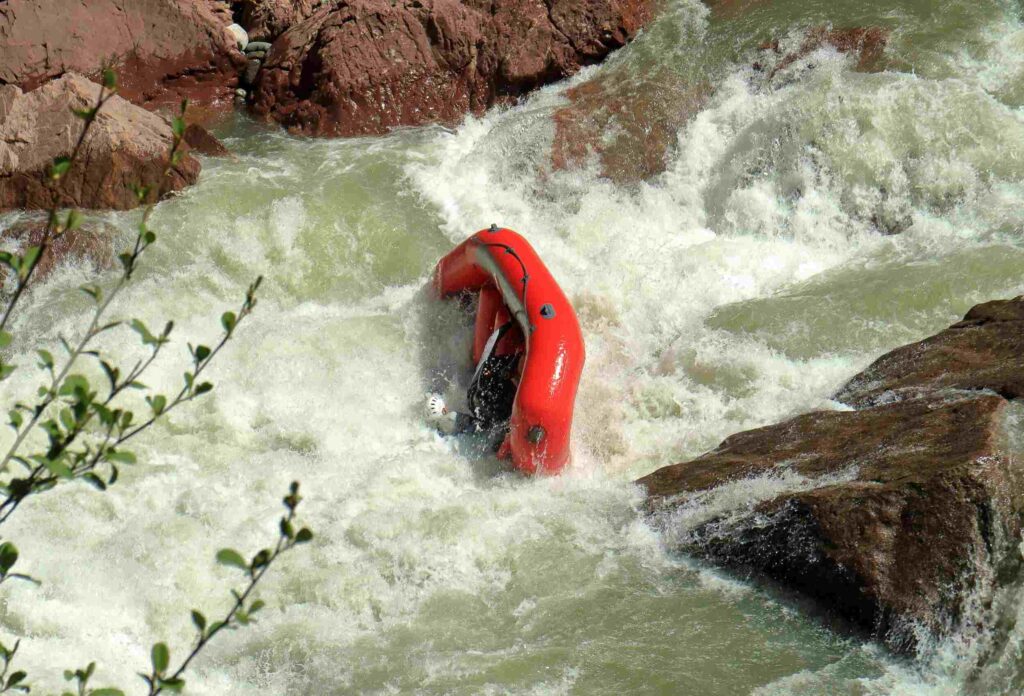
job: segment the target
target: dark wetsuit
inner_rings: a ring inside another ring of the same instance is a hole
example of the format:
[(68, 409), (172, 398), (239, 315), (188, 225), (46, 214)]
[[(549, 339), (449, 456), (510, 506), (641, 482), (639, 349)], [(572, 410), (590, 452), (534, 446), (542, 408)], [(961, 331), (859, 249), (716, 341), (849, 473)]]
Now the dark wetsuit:
[[(456, 432), (467, 432), (473, 430), (480, 432), (487, 432), (504, 437), (512, 412), (517, 389), (514, 379), (517, 370), (520, 354), (492, 355), (485, 357), (466, 394), (471, 414), (459, 414), (456, 424)], [(508, 329), (502, 328), (498, 337)]]

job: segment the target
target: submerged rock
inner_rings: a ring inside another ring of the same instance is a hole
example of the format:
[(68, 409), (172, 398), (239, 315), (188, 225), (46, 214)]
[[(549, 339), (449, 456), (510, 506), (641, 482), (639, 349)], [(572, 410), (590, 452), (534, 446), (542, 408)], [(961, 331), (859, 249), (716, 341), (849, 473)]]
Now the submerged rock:
[[(45, 209), (54, 204), (47, 184), (49, 167), (56, 157), (69, 155), (84, 125), (70, 110), (94, 107), (100, 87), (82, 76), (70, 73), (26, 94), (16, 86), (0, 86), (0, 209), (16, 208)], [(60, 206), (127, 209), (140, 205), (132, 185), (151, 186), (155, 193), (162, 178), (172, 137), (170, 125), (162, 118), (115, 96), (106, 103), (89, 133), (76, 162), (61, 181), (58, 193)], [(187, 155), (170, 172), (165, 187), (168, 192), (178, 190), (197, 181), (201, 167), (196, 159)]]
[(276, 40), (265, 61), (255, 93), (253, 111), (298, 132), (313, 135), (379, 134), (398, 126), (456, 122), (467, 113), (480, 113), (494, 104), (510, 102), (530, 90), (572, 74), (585, 65), (596, 63), (631, 39), (652, 14), (650, 0), (552, 0), (548, 5), (511, 0), (464, 3), (451, 0), (403, 0), (394, 4), (380, 0), (353, 0), (331, 3), (290, 28)]
[(219, 140), (203, 127), (197, 124), (193, 123), (187, 126), (183, 135), (184, 142), (188, 145), (189, 149), (203, 155), (212, 156), (230, 156), (230, 152)]
[(854, 406), (862, 406), (912, 397), (924, 391), (946, 388), (991, 390), (1009, 399), (1024, 397), (1024, 296), (1015, 299), (989, 302), (972, 308), (962, 321), (939, 333), (920, 342), (901, 347), (881, 357), (865, 370), (857, 375), (838, 392), (835, 399)]
[(600, 175), (621, 184), (631, 183), (649, 179), (665, 171), (672, 150), (677, 141), (679, 131), (704, 105), (711, 93), (711, 86), (706, 83), (695, 86), (685, 84), (677, 75), (664, 71), (639, 83), (634, 82), (623, 84), (608, 78), (599, 78), (570, 89), (566, 94), (570, 104), (554, 113), (555, 131), (551, 157), (554, 170), (572, 169), (583, 166), (591, 156), (596, 156), (600, 164)]
[[(67, 231), (52, 239), (47, 252), (39, 260), (33, 275), (34, 282), (38, 282), (46, 278), (57, 267), (68, 263), (87, 262), (97, 271), (108, 269), (114, 266), (114, 253), (109, 234), (104, 232), (103, 228), (87, 222), (85, 227)], [(0, 245), (5, 250), (23, 252), (27, 247), (40, 245), (45, 229), (45, 221), (38, 222), (21, 222), (0, 230)], [(10, 271), (6, 273), (0, 272), (0, 276), (6, 283)]]
[(794, 50), (785, 50), (778, 41), (773, 41), (761, 47), (767, 54), (766, 61), (755, 64), (754, 68), (764, 70), (768, 64), (768, 79), (772, 78), (779, 72), (815, 51), (826, 46), (831, 47), (841, 53), (849, 54), (857, 57), (856, 70), (863, 72), (877, 72), (884, 68), (883, 60), (885, 48), (888, 44), (889, 30), (879, 27), (862, 27), (833, 29), (825, 26), (816, 26), (807, 31), (801, 44)]
[[(1024, 301), (1020, 299), (977, 306), (958, 324), (930, 339), (893, 351), (851, 381), (837, 397), (862, 409), (808, 413), (780, 424), (732, 435), (714, 450), (694, 460), (663, 468), (637, 481), (646, 489), (652, 517), (677, 549), (731, 567), (759, 573), (810, 596), (852, 620), (899, 651), (912, 649), (923, 635), (945, 635), (973, 621), (989, 621), (985, 614), (998, 590), (1012, 582), (1021, 569), (1019, 546), (1024, 516), (1024, 485), (1020, 457), (1007, 436), (1008, 401), (995, 393), (969, 390), (1000, 388), (1006, 396), (1019, 396), (1023, 373)], [(759, 488), (769, 493), (743, 510), (713, 511), (695, 521), (692, 511), (724, 484), (758, 486), (758, 481), (776, 483)]]
[(237, 74), (244, 63), (234, 35), (228, 31), (223, 14), (216, 14), (216, 3), (187, 0), (91, 0), (87, 2), (54, 2), (50, 0), (10, 0), (0, 6), (0, 84), (18, 85), (26, 91), (67, 72), (95, 75), (103, 63), (113, 60), (119, 75), (121, 95), (146, 107), (178, 103), (184, 96), (197, 103), (230, 105), (230, 95), (237, 82)]

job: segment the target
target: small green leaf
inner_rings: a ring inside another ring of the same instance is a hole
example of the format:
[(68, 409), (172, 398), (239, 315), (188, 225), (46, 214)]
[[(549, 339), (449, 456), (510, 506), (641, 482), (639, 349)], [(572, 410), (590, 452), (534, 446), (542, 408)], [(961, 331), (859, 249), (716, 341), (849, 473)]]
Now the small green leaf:
[(305, 543), (311, 541), (313, 538), (313, 534), (310, 529), (303, 527), (305, 528), (300, 529), (296, 535), (295, 538), (296, 543)]
[(111, 449), (106, 451), (105, 458), (109, 461), (118, 462), (131, 465), (136, 463), (137, 459), (135, 454), (129, 451)]
[(110, 90), (117, 90), (117, 76), (115, 71), (110, 68), (105, 68), (102, 73), (103, 85), (106, 88)]
[(46, 350), (38, 350), (37, 352), (40, 358), (40, 362), (39, 367), (47, 369), (53, 369), (55, 363), (52, 354)]
[(233, 312), (229, 311), (223, 314), (221, 318), (221, 323), (225, 331), (230, 334), (234, 329), (237, 324), (237, 320), (236, 316)]
[(197, 385), (194, 392), (197, 396), (207, 393), (212, 391), (214, 385), (209, 382), (204, 382)]
[(262, 600), (256, 599), (249, 608), (248, 613), (251, 615), (259, 611), (265, 606), (265, 602)]
[(72, 474), (71, 469), (60, 460), (54, 460), (44, 459), (43, 463), (46, 469), (52, 473), (52, 474), (61, 478), (71, 478)]
[(23, 280), (27, 279), (28, 275), (35, 266), (41, 253), (41, 247), (33, 246), (27, 249), (22, 259), (19, 271), (19, 275)]
[(178, 678), (159, 679), (159, 685), (171, 691), (180, 692), (184, 687), (185, 683), (183, 679)]
[(0, 349), (5, 348), (10, 344), (13, 338), (11, 334), (5, 331), (0, 331)]
[(156, 344), (158, 340), (141, 320), (137, 319), (133, 319), (130, 324), (131, 329), (140, 335), (144, 344), (149, 345)]
[(293, 538), (295, 534), (293, 526), (288, 519), (283, 517), (280, 521), (280, 529), (281, 535), (289, 539)]
[(9, 542), (5, 542), (0, 545), (0, 574), (6, 575), (10, 569), (14, 566), (18, 559), (19, 554), (15, 545)]
[(243, 557), (236, 550), (226, 548), (220, 550), (216, 555), (217, 562), (223, 565), (234, 567), (248, 571), (249, 567)]
[(107, 485), (99, 476), (92, 472), (88, 472), (81, 477), (88, 483), (99, 490), (104, 492), (107, 488)]
[(163, 395), (156, 395), (152, 397), (147, 397), (147, 401), (150, 405), (154, 415), (158, 415), (162, 414), (166, 406), (167, 398)]
[(123, 691), (119, 689), (110, 687), (104, 687), (104, 688), (92, 690), (90, 693), (90, 696), (125, 696)]
[(168, 667), (170, 658), (169, 651), (165, 643), (157, 643), (153, 645), (151, 652), (151, 659), (154, 672), (158, 675), (162, 674)]
[(179, 117), (175, 117), (172, 121), (172, 129), (175, 136), (180, 139), (184, 134), (186, 126), (183, 118)]
[(60, 178), (70, 169), (71, 161), (69, 157), (63, 156), (54, 159), (53, 164), (51, 165), (49, 174), (50, 178), (55, 180)]
[(197, 361), (201, 362), (207, 358), (211, 353), (211, 349), (204, 345), (198, 345), (195, 350), (195, 357)]
[(201, 613), (193, 609), (191, 613), (192, 622), (196, 626), (197, 630), (201, 633), (205, 630), (207, 623), (205, 616)]
[(65, 228), (69, 231), (77, 229), (81, 225), (83, 218), (82, 214), (76, 209), (71, 209), (68, 214)]
[(18, 410), (14, 409), (9, 412), (10, 424), (13, 429), (19, 430), (23, 423), (23, 416)]

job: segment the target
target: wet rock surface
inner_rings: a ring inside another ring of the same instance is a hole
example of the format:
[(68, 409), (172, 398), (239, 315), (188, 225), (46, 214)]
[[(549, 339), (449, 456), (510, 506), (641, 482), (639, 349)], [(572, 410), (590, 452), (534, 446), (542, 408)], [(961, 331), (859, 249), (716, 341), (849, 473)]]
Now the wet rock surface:
[[(976, 306), (960, 323), (933, 337), (885, 355), (836, 395), (860, 410), (815, 412), (727, 438), (717, 449), (689, 462), (667, 466), (637, 481), (646, 489), (652, 519), (676, 549), (743, 572), (757, 573), (814, 598), (902, 651), (913, 649), (924, 635), (943, 635), (960, 628), (968, 616), (984, 615), (997, 591), (1020, 575), (1019, 541), (1024, 519), (1024, 464), (1005, 434), (1010, 402), (985, 388), (1020, 384), (1024, 304), (1020, 298)], [(695, 518), (688, 513), (723, 486), (758, 486), (758, 482), (776, 481), (745, 507)], [(1003, 390), (1006, 396), (1019, 395), (1015, 387)]]
[(647, 180), (665, 171), (671, 153), (677, 141), (679, 129), (700, 110), (711, 94), (710, 84), (687, 85), (678, 76), (664, 72), (639, 85), (604, 79), (592, 80), (569, 90), (566, 94), (570, 104), (554, 113), (555, 132), (551, 156), (552, 167), (557, 171), (583, 167), (591, 157), (596, 157), (600, 165), (600, 175), (621, 184)]
[[(47, 252), (40, 257), (33, 276), (36, 282), (43, 280), (62, 264), (86, 262), (98, 271), (114, 267), (114, 254), (110, 239), (110, 234), (100, 225), (88, 222), (86, 227), (67, 231), (51, 239)], [(5, 250), (15, 250), (21, 253), (28, 247), (40, 245), (45, 231), (45, 220), (34, 222), (20, 222), (0, 230), (0, 242)], [(0, 273), (4, 281), (8, 280), (9, 270), (5, 269), (5, 273)]]
[(147, 107), (178, 103), (184, 96), (197, 103), (218, 103), (230, 108), (231, 93), (237, 82), (237, 75), (244, 62), (225, 23), (230, 23), (230, 15), (221, 4), (196, 0), (91, 0), (87, 2), (53, 2), (49, 0), (10, 0), (0, 5), (0, 84), (17, 85), (29, 90), (68, 71), (94, 76), (102, 64), (112, 59), (120, 78), (121, 96)]
[(280, 35), (266, 57), (254, 95), (253, 112), (303, 134), (340, 136), (382, 133), (397, 126), (455, 122), (468, 113), (479, 113), (496, 104), (510, 102), (534, 88), (565, 77), (627, 43), (650, 18), (652, 8), (648, 0), (551, 0), (549, 4), (511, 0), (497, 0), (463, 3), (452, 0), (404, 0), (395, 4), (372, 0), (353, 0), (324, 6)]
[[(82, 76), (70, 73), (31, 92), (24, 93), (17, 87), (10, 85), (0, 87), (0, 209), (20, 208), (45, 209), (54, 204), (48, 183), (48, 171), (55, 157), (70, 155), (84, 123), (70, 111), (95, 106), (100, 87)], [(152, 186), (154, 196), (161, 181), (172, 137), (170, 125), (161, 117), (115, 96), (102, 109), (80, 151), (79, 159), (61, 181), (58, 203), (62, 206), (126, 209), (140, 204), (131, 186)], [(178, 190), (197, 181), (201, 168), (197, 159), (186, 155), (172, 171), (164, 184), (166, 192)]]
[(976, 306), (968, 312), (962, 321), (939, 333), (920, 342), (901, 347), (881, 357), (845, 385), (836, 395), (837, 400), (857, 407), (908, 398), (926, 391), (946, 388), (991, 390), (1010, 399), (1024, 397), (1024, 296), (1009, 300), (995, 301)]
[(767, 70), (769, 79), (773, 78), (776, 74), (822, 47), (830, 47), (839, 52), (857, 57), (856, 70), (863, 72), (875, 72), (884, 68), (883, 57), (889, 38), (889, 30), (879, 27), (834, 28), (823, 26), (817, 26), (808, 29), (801, 43), (794, 49), (788, 50), (781, 45), (779, 41), (773, 41), (761, 47), (766, 53), (765, 62), (754, 64), (756, 69)]

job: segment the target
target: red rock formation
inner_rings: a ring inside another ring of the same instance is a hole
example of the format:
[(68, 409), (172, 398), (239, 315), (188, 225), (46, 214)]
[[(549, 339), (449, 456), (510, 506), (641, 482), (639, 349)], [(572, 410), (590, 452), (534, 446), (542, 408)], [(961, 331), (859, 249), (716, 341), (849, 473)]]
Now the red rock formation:
[(333, 0), (251, 0), (244, 5), (241, 23), (248, 33), (250, 40), (272, 42), (291, 26), (306, 19), (323, 6), (328, 4)]
[[(942, 635), (983, 618), (965, 614), (972, 601), (983, 607), (1020, 572), (1019, 542), (1024, 521), (1024, 483), (1019, 452), (1005, 435), (1007, 399), (1024, 396), (1024, 301), (1023, 297), (976, 306), (961, 322), (935, 336), (888, 353), (844, 387), (836, 397), (861, 410), (808, 413), (777, 425), (732, 435), (716, 449), (692, 461), (665, 467), (637, 481), (647, 489), (649, 508), (680, 550), (732, 567), (753, 570), (818, 599), (903, 651), (915, 646), (914, 626)], [(792, 491), (683, 529), (672, 513), (693, 498), (726, 483), (783, 472), (795, 472), (811, 480)]]
[[(69, 155), (84, 123), (69, 110), (89, 108), (95, 104), (100, 86), (79, 75), (69, 73), (29, 93), (11, 85), (0, 87), (0, 208), (48, 208), (53, 204), (47, 173), (55, 157)], [(162, 118), (115, 96), (107, 102), (90, 131), (76, 162), (61, 181), (60, 204), (67, 206), (126, 209), (139, 205), (131, 185), (152, 186), (155, 193), (161, 180), (172, 136), (169, 124)], [(199, 162), (187, 155), (171, 172), (165, 190), (178, 190), (196, 181), (200, 171)]]
[(346, 135), (379, 134), (397, 126), (456, 122), (469, 112), (478, 113), (497, 103), (508, 102), (541, 85), (570, 75), (585, 65), (595, 63), (633, 37), (651, 15), (650, 0), (549, 0), (550, 4), (528, 0), (478, 0), (466, 3), (455, 0), (342, 0), (317, 11), (281, 35), (266, 58), (255, 95), (254, 113), (280, 122), (294, 131), (312, 135)]
[(183, 96), (200, 103), (221, 103), (229, 108), (239, 69), (245, 62), (225, 28), (223, 15), (217, 15), (210, 0), (90, 0), (86, 2), (55, 2), (51, 0), (10, 0), (0, 5), (0, 84), (18, 85), (27, 90), (69, 71), (93, 76), (104, 61), (113, 60), (119, 74), (122, 96), (138, 104), (148, 106), (179, 102)]
[(664, 171), (679, 131), (688, 120), (699, 111), (712, 91), (707, 83), (694, 87), (683, 84), (676, 75), (664, 71), (639, 83), (622, 84), (610, 78), (598, 78), (567, 91), (570, 104), (554, 113), (555, 131), (551, 157), (554, 170), (570, 169), (582, 166), (593, 153), (599, 158), (602, 175), (622, 185), (648, 179)]

